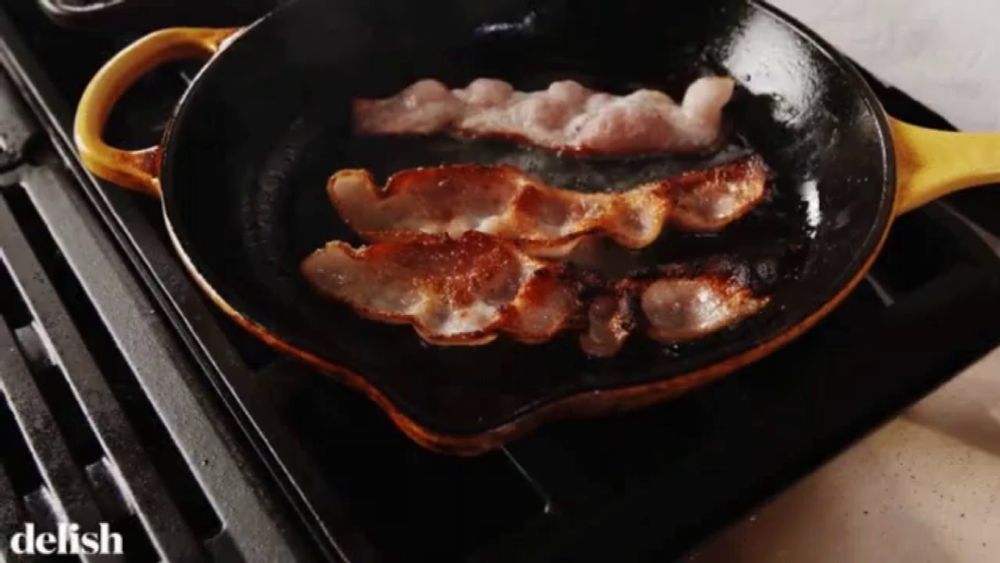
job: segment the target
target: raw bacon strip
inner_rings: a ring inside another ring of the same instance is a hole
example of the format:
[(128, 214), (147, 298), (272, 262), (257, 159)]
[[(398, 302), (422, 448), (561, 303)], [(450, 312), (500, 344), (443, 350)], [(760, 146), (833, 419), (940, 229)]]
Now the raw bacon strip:
[(602, 284), (571, 273), (559, 265), (536, 260), (500, 238), (471, 231), (457, 239), (427, 235), (355, 249), (342, 242), (331, 242), (305, 259), (300, 267), (306, 280), (323, 295), (346, 304), (366, 318), (396, 324), (409, 324), (429, 343), (447, 345), (482, 345), (504, 333), (521, 342), (536, 343), (547, 341), (563, 330), (579, 328), (585, 311), (588, 324), (579, 344), (590, 355), (607, 357), (617, 353), (637, 324), (640, 309), (651, 337), (664, 342), (691, 340), (714, 332), (757, 312), (768, 302), (734, 280), (710, 275), (687, 277), (664, 276), (653, 280), (627, 279), (599, 290), (589, 305), (579, 299), (585, 287)]
[(364, 317), (385, 322), (413, 325), (422, 338), (434, 344), (472, 345), (488, 343), (503, 332), (522, 342), (545, 342), (566, 326), (581, 306), (577, 298), (578, 284), (564, 276), (561, 266), (540, 262), (520, 252), (506, 241), (476, 232), (468, 232), (458, 239), (427, 235), (404, 242), (388, 242), (357, 249), (342, 242), (331, 242), (305, 259), (301, 266), (305, 278), (324, 295), (347, 304)]
[(327, 187), (329, 197), (343, 219), (362, 236), (375, 241), (404, 238), (413, 232), (446, 234), (456, 237), (467, 231), (479, 231), (517, 242), (520, 247), (534, 256), (563, 257), (585, 235), (603, 235), (628, 248), (640, 248), (654, 242), (667, 222), (685, 230), (716, 231), (747, 213), (763, 198), (768, 172), (760, 157), (752, 156), (732, 163), (641, 185), (620, 193), (585, 193), (553, 187), (525, 174), (515, 167), (464, 164), (411, 169), (394, 174), (380, 190), (366, 170), (341, 170), (332, 176)]
[(427, 134), (445, 132), (465, 137), (503, 137), (550, 149), (605, 154), (629, 154), (659, 152), (696, 152), (708, 150), (719, 143), (722, 109), (732, 96), (734, 85), (733, 79), (721, 77), (703, 77), (691, 83), (680, 105), (664, 92), (643, 89), (621, 96), (592, 91), (571, 80), (553, 82), (545, 91), (516, 92), (510, 84), (501, 80), (483, 78), (475, 80), (463, 89), (450, 90), (440, 81), (429, 79), (420, 80), (394, 96), (383, 99), (356, 99), (353, 106), (354, 130), (360, 134)]

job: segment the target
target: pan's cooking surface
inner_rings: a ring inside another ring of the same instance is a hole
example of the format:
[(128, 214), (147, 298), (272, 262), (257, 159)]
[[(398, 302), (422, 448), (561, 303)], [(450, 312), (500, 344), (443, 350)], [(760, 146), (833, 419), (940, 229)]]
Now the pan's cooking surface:
[[(202, 275), (230, 305), (295, 346), (363, 374), (411, 416), (439, 433), (469, 433), (493, 427), (533, 404), (585, 390), (632, 385), (688, 372), (754, 347), (791, 328), (835, 295), (863, 264), (885, 229), (894, 192), (881, 112), (861, 80), (812, 42), (761, 8), (736, 4), (660, 14), (647, 6), (636, 14), (628, 2), (593, 15), (582, 9), (554, 16), (562, 8), (554, 4), (529, 13), (511, 4), (485, 16), (452, 11), (454, 21), (429, 21), (424, 12), (375, 13), (366, 7), (299, 0), (259, 24), (214, 62), (188, 95), (168, 139), (162, 172), (166, 213), (185, 252)], [(323, 193), (327, 176), (338, 167), (370, 166), (383, 175), (400, 166), (461, 161), (515, 161), (548, 180), (586, 190), (608, 184), (618, 188), (646, 175), (707, 163), (671, 160), (650, 162), (558, 161), (550, 155), (501, 143), (463, 143), (449, 140), (349, 139), (348, 114), (351, 97), (387, 95), (420, 77), (432, 76), (458, 86), (477, 76), (498, 76), (523, 89), (538, 88), (557, 78), (575, 77), (591, 87), (619, 92), (645, 85), (676, 93), (698, 73), (730, 73), (741, 86), (728, 112), (737, 146), (759, 151), (777, 174), (771, 198), (751, 215), (719, 236), (666, 234), (661, 242), (641, 254), (640, 264), (712, 255), (743, 269), (758, 289), (773, 293), (772, 305), (760, 315), (730, 330), (689, 345), (662, 347), (637, 336), (618, 358), (598, 361), (583, 357), (571, 336), (537, 347), (502, 341), (480, 348), (430, 348), (409, 329), (369, 322), (315, 295), (297, 274), (300, 259), (332, 237), (356, 241), (339, 220)]]

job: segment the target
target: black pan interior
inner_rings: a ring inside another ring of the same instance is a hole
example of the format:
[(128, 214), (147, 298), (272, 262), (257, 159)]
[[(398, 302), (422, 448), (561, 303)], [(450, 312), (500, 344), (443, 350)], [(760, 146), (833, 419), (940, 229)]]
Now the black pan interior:
[[(295, 346), (364, 375), (410, 417), (437, 433), (462, 434), (484, 431), (556, 398), (585, 391), (635, 385), (672, 377), (715, 363), (768, 341), (792, 327), (838, 293), (874, 250), (888, 222), (895, 185), (882, 110), (859, 76), (827, 48), (768, 8), (740, 2), (688, 3), (619, 1), (596, 9), (559, 2), (506, 1), (475, 9), (458, 2), (409, 3), (297, 0), (258, 23), (204, 70), (182, 102), (166, 139), (162, 173), (165, 211), (179, 242), (203, 277), (237, 310)], [(501, 340), (482, 348), (430, 348), (406, 326), (389, 326), (359, 319), (348, 309), (317, 297), (297, 273), (300, 259), (332, 238), (358, 242), (325, 199), (325, 179), (339, 167), (372, 167), (381, 178), (401, 167), (463, 161), (513, 161), (553, 182), (581, 189), (620, 188), (638, 178), (711, 164), (748, 150), (760, 152), (776, 174), (770, 198), (749, 216), (717, 236), (667, 233), (659, 244), (629, 259), (635, 267), (678, 261), (737, 271), (773, 299), (767, 310), (740, 325), (694, 343), (663, 347), (636, 336), (618, 357), (604, 361), (585, 358), (571, 335), (543, 345), (529, 346)], [(563, 158), (502, 143), (467, 143), (444, 139), (352, 139), (348, 124), (351, 97), (388, 95), (419, 78), (431, 76), (459, 86), (478, 76), (502, 77), (524, 90), (543, 87), (556, 78), (574, 78), (594, 88), (623, 93), (644, 85), (679, 94), (690, 80), (704, 73), (726, 73), (739, 81), (737, 96), (727, 109), (732, 142), (716, 157), (603, 160)]]

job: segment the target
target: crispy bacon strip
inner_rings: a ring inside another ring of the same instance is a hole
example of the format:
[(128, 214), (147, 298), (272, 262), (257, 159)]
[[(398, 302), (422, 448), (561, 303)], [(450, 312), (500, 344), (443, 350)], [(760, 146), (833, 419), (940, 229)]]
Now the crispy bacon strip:
[(562, 267), (537, 261), (501, 239), (471, 231), (457, 239), (441, 236), (422, 236), (403, 242), (388, 242), (357, 249), (342, 242), (331, 242), (305, 259), (301, 266), (305, 278), (324, 295), (345, 303), (367, 318), (391, 323), (412, 324), (423, 339), (435, 344), (472, 345), (488, 343), (503, 332), (522, 342), (545, 342), (566, 326), (580, 307), (577, 284), (565, 277)]
[(366, 318), (395, 324), (409, 324), (429, 343), (449, 345), (478, 345), (490, 342), (501, 333), (528, 344), (548, 341), (560, 332), (578, 327), (586, 311), (586, 332), (579, 337), (582, 349), (595, 357), (616, 355), (636, 325), (644, 321), (652, 338), (666, 342), (689, 340), (717, 331), (755, 313), (768, 302), (734, 280), (708, 275), (689, 277), (666, 276), (651, 280), (627, 279), (604, 291), (588, 304), (579, 299), (585, 286), (591, 283), (560, 266), (532, 258), (507, 241), (471, 230), (455, 240), (445, 236), (422, 235), (406, 241), (382, 242), (357, 250), (342, 242), (331, 242), (305, 259), (300, 267), (306, 280), (323, 295), (346, 304)]
[(641, 248), (653, 242), (667, 223), (684, 230), (715, 231), (743, 216), (764, 197), (768, 171), (760, 157), (751, 156), (729, 164), (640, 185), (622, 193), (586, 193), (549, 186), (510, 165), (478, 165), (466, 164), (410, 169), (392, 175), (383, 189), (378, 189), (368, 171), (352, 169), (339, 171), (330, 178), (326, 191), (343, 219), (367, 239), (377, 241), (404, 238), (413, 232), (458, 235), (468, 231), (477, 231), (516, 241), (520, 247), (534, 256), (557, 257), (565, 256), (584, 235), (604, 235), (629, 248)]
[(722, 108), (732, 96), (735, 83), (729, 77), (703, 77), (691, 83), (680, 105), (663, 92), (642, 89), (622, 97), (590, 90), (571, 80), (553, 82), (545, 91), (516, 92), (510, 84), (501, 80), (481, 78), (473, 81), (466, 88), (450, 90), (438, 80), (420, 80), (394, 96), (383, 99), (356, 99), (353, 106), (354, 129), (358, 134), (425, 134), (446, 132), (465, 137), (495, 137), (510, 138), (545, 148), (605, 154), (629, 154), (653, 152), (697, 152), (713, 148), (720, 138)]

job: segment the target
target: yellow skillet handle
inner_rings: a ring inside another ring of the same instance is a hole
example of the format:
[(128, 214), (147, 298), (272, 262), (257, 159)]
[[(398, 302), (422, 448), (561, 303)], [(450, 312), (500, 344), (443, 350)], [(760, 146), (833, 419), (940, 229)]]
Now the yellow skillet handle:
[(897, 214), (902, 214), (955, 191), (970, 187), (1000, 182), (1000, 133), (962, 133), (929, 129), (909, 124), (890, 118), (890, 125), (896, 152), (898, 192)]
[(100, 69), (85, 89), (78, 106), (74, 126), (74, 138), (84, 166), (98, 177), (155, 196), (159, 195), (159, 146), (136, 150), (126, 150), (110, 146), (103, 141), (104, 128), (114, 106), (127, 89), (144, 74), (163, 63), (182, 59), (209, 58), (219, 50), (224, 41), (239, 29), (233, 28), (222, 29), (208, 28), (167, 28), (142, 37), (121, 51)]

